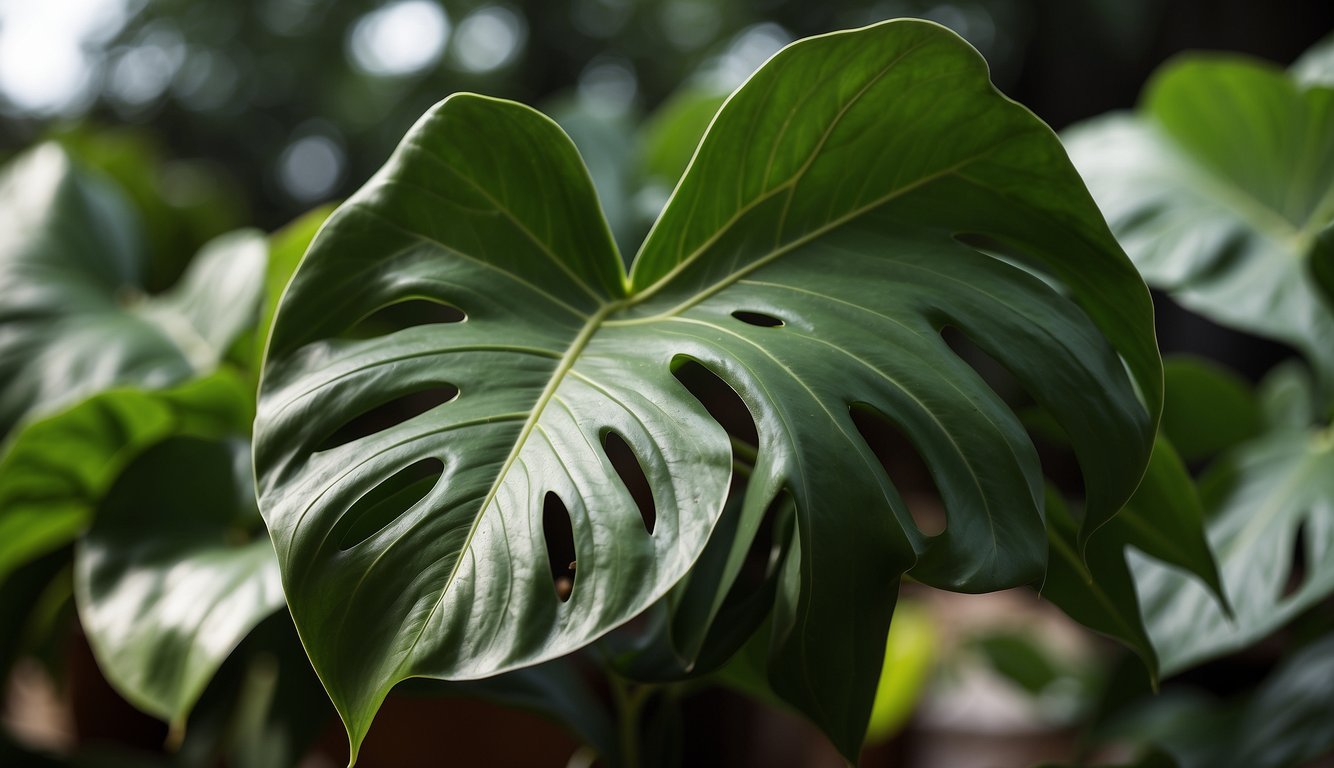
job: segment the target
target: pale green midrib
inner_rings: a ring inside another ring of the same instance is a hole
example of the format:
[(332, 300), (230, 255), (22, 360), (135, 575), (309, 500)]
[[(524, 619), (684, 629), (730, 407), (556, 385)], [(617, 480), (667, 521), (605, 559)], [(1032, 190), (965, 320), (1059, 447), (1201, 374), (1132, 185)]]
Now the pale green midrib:
[(1304, 255), (1321, 226), (1322, 213), (1334, 199), (1334, 188), (1314, 207), (1312, 216), (1302, 225), (1292, 222), (1286, 214), (1265, 202), (1238, 184), (1224, 172), (1203, 161), (1174, 141), (1169, 134), (1159, 129), (1165, 139), (1164, 144), (1198, 174), (1213, 183), (1204, 185), (1207, 196), (1213, 197), (1225, 207), (1234, 211), (1255, 230), (1278, 242), (1289, 244), (1299, 257)]
[[(1137, 641), (1145, 639), (1145, 633), (1124, 619), (1112, 601), (1094, 578), (1082, 559), (1058, 534), (1049, 538), (1049, 543), (1076, 572), (1081, 575), (1097, 600), (1106, 611), (1106, 615), (1125, 632), (1127, 637), (1136, 638)], [(1156, 666), (1158, 661), (1157, 650), (1150, 642), (1144, 649), (1151, 655)], [(1155, 670), (1152, 675), (1156, 679), (1159, 672)]]
[(558, 363), (547, 384), (535, 403), (510, 452), (483, 500), (462, 544), (449, 575), (440, 591), (440, 595), (424, 619), (416, 636), (403, 655), (400, 670), (411, 663), (415, 650), (452, 587), (481, 522), (495, 498), (549, 402), (593, 336), (604, 324), (605, 318), (627, 305), (627, 298), (606, 303), (589, 318)]
[[(988, 156), (1009, 141), (1028, 133), (1022, 130), (994, 144), (985, 151), (963, 159), (952, 165), (919, 178), (825, 223), (748, 263), (694, 294), (683, 302), (658, 314), (644, 317), (605, 321), (604, 326), (613, 327), (647, 323), (678, 315), (765, 265), (894, 200), (940, 179), (957, 173), (969, 165)], [(747, 212), (795, 183), (795, 179), (770, 191), (741, 210), (695, 252), (671, 271), (643, 290), (631, 296), (625, 303), (626, 309), (643, 303), (672, 281), (683, 269), (704, 253)]]
[[(905, 50), (878, 70), (836, 113), (803, 163), (787, 180), (764, 192), (740, 208), (708, 238), (687, 256), (679, 261), (667, 272), (634, 296), (636, 304), (650, 297), (706, 252), (748, 212), (769, 199), (784, 191), (789, 192), (780, 225), (775, 232), (775, 245), (780, 238), (788, 207), (797, 184), (820, 155), (829, 138), (846, 115), (865, 95), (869, 90), (908, 56), (925, 47), (931, 41), (924, 41)], [(762, 182), (768, 182), (778, 144), (789, 125), (794, 113), (789, 115), (771, 150)], [(712, 123), (683, 176), (683, 182), (698, 158), (712, 128)], [(645, 239), (645, 244), (651, 241), (658, 226), (664, 220), (661, 215)], [(670, 207), (681, 187), (677, 187), (664, 210)], [(636, 263), (643, 254), (643, 248), (636, 258)], [(800, 103), (811, 97), (809, 92)], [(718, 113), (726, 107), (726, 102)], [(633, 279), (633, 269), (629, 277)]]

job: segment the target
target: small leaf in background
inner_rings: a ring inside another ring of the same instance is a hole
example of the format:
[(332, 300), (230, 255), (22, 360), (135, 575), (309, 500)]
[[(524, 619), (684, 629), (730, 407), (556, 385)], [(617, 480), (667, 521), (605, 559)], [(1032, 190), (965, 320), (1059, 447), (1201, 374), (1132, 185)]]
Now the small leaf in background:
[(866, 744), (873, 745), (886, 741), (901, 730), (915, 711), (935, 663), (938, 632), (930, 614), (924, 607), (907, 600), (900, 600), (896, 606), (886, 642), (884, 659), (865, 738)]
[(152, 446), (128, 466), (102, 500), (90, 531), (79, 540), (75, 557), (75, 588), (81, 623), (105, 676), (128, 701), (182, 729), (192, 706), (225, 659), (258, 623), (285, 605), (276, 563), (267, 535), (260, 528), (252, 490), (248, 443), (176, 437)]
[(1258, 433), (1261, 428), (1261, 417), (1258, 404), (1249, 384), (1239, 376), (1205, 359), (1189, 357), (1176, 357), (1164, 359), (1165, 399), (1161, 430), (1185, 462), (1193, 462), (1208, 459)]
[(164, 390), (115, 389), (98, 394), (72, 407), (30, 422), (7, 442), (0, 457), (0, 581), (16, 566), (71, 541), (91, 523), (98, 501), (134, 457), (144, 449), (173, 434), (216, 437), (245, 432), (253, 413), (253, 400), (247, 386), (237, 374), (225, 370), (206, 378)]

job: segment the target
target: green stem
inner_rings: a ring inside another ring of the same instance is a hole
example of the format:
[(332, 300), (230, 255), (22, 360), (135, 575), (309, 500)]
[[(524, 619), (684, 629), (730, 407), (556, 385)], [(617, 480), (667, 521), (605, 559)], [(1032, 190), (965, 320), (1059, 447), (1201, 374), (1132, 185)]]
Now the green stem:
[(641, 715), (645, 703), (657, 687), (649, 684), (635, 684), (613, 673), (609, 677), (618, 717), (619, 735), (623, 768), (640, 768), (639, 751), (639, 736)]

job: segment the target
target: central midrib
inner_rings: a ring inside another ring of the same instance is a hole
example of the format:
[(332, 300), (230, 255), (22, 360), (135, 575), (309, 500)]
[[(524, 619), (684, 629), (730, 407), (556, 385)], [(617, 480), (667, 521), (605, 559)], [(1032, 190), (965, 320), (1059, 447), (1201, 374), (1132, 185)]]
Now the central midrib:
[(608, 316), (622, 309), (630, 300), (624, 299), (606, 303), (588, 319), (557, 364), (545, 387), (534, 404), (511, 449), (479, 507), (440, 595), (423, 621), (416, 636), (404, 656), (404, 663), (408, 662), (456, 579), (463, 561), (484, 516), (541, 417), (546, 407), (582, 352)]

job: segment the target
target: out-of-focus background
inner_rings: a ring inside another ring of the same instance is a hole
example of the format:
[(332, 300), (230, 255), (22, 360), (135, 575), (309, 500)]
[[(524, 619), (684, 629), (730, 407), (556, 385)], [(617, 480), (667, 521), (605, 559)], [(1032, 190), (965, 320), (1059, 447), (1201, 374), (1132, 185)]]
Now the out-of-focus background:
[[(832, 0), (817, 3), (788, 0), (534, 0), (528, 3), (450, 0), (0, 0), (0, 153), (8, 155), (50, 133), (95, 127), (125, 130), (169, 158), (199, 160), (210, 184), (228, 189), (227, 208), (214, 214), (272, 229), (318, 202), (347, 196), (378, 167), (413, 121), (429, 106), (453, 91), (470, 90), (550, 108), (574, 98), (635, 118), (651, 111), (686, 83), (732, 88), (778, 48), (796, 38), (900, 16), (930, 18), (961, 33), (988, 58), (996, 85), (1056, 127), (1115, 108), (1130, 107), (1151, 69), (1178, 51), (1201, 48), (1240, 51), (1286, 65), (1334, 25), (1334, 5), (1318, 0)], [(195, 178), (177, 178), (167, 187), (187, 206)]]

